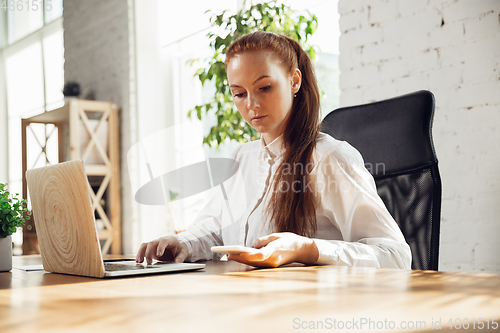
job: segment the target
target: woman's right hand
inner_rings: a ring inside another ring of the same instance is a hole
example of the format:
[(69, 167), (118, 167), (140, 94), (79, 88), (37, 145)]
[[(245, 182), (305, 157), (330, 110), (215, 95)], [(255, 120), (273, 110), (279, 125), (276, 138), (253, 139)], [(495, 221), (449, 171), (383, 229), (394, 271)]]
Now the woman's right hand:
[(153, 259), (170, 262), (181, 263), (186, 259), (189, 254), (187, 245), (179, 241), (176, 236), (165, 236), (147, 243), (142, 243), (138, 251), (136, 258), (136, 263), (142, 263), (145, 257), (148, 265), (152, 264)]

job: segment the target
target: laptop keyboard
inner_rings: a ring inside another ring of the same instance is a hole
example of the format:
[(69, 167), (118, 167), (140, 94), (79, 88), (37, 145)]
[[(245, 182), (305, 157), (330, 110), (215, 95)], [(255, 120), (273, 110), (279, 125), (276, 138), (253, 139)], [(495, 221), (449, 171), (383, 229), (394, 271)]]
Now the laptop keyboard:
[(115, 271), (132, 270), (143, 269), (154, 268), (158, 268), (156, 267), (139, 265), (135, 265), (137, 266), (119, 264), (105, 263), (104, 265), (105, 271)]

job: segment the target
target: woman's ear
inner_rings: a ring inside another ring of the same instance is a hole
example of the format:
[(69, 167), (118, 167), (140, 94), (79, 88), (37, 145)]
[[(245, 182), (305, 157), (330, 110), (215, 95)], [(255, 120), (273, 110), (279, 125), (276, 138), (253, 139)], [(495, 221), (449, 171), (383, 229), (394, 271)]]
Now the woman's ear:
[(296, 94), (300, 89), (302, 77), (301, 71), (297, 68), (296, 68), (292, 75), (291, 79), (292, 91), (293, 94)]

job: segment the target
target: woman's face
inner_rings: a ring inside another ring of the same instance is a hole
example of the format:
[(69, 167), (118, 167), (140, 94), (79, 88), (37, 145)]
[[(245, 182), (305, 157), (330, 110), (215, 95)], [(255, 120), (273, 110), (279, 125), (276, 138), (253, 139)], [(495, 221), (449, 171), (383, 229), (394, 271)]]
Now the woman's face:
[(287, 115), (291, 111), (294, 95), (299, 90), (301, 81), (301, 72), (297, 69), (291, 74), (280, 63), (274, 52), (267, 50), (258, 50), (256, 51), (249, 51), (233, 56), (229, 61), (226, 68), (228, 80), (235, 105), (244, 119), (262, 135), (266, 144), (271, 142), (283, 133), (284, 121)]

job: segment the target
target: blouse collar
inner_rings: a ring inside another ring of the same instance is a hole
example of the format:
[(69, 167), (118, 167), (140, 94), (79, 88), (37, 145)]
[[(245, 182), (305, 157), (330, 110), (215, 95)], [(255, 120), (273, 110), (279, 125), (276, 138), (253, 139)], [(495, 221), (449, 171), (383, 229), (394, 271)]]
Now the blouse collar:
[(283, 135), (280, 135), (274, 140), (270, 143), (266, 145), (262, 136), (260, 140), (261, 144), (261, 151), (263, 152), (267, 152), (273, 159), (277, 157), (281, 158), (285, 151), (284, 145), (283, 142)]

